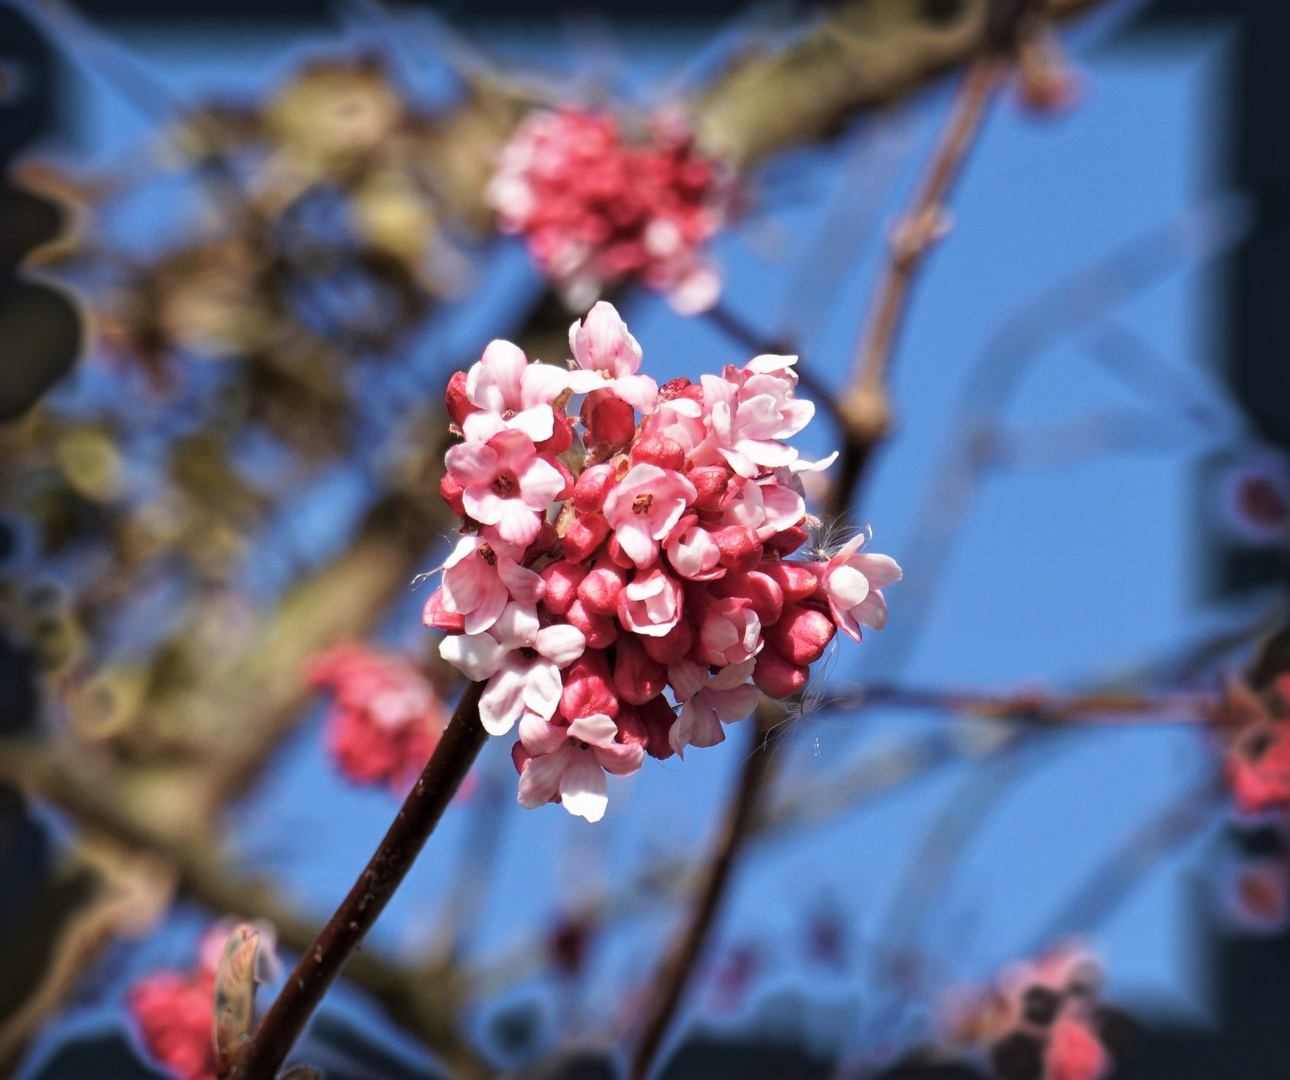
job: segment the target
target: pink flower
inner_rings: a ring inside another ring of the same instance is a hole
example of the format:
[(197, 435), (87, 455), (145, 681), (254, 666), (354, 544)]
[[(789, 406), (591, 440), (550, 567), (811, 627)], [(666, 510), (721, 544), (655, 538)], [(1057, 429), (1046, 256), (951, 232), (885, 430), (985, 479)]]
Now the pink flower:
[(637, 373), (642, 357), (640, 346), (630, 333), (614, 306), (606, 301), (598, 301), (581, 322), (576, 321), (570, 326), (569, 337), (570, 347), (580, 370), (567, 373), (570, 387), (578, 394), (604, 390), (643, 413), (648, 413), (657, 403), (658, 390), (656, 382), (651, 378)]
[(522, 234), (535, 262), (554, 282), (571, 308), (582, 310), (593, 302), (606, 284), (633, 277), (664, 293), (679, 312), (692, 314), (711, 306), (720, 291), (720, 278), (701, 251), (726, 218), (731, 192), (726, 172), (698, 153), (688, 130), (674, 119), (655, 117), (645, 138), (627, 142), (612, 113), (566, 109), (559, 112), (535, 112), (525, 119), (499, 156), (498, 168), (486, 190), (504, 232)]
[(443, 607), (446, 612), (465, 615), (464, 633), (479, 634), (492, 626), (510, 599), (530, 607), (536, 604), (545, 591), (545, 583), (537, 573), (520, 565), (515, 559), (522, 551), (499, 544), (491, 544), (477, 536), (466, 536), (461, 539), (445, 563), (443, 571)]
[(679, 583), (658, 566), (643, 574), (639, 573), (619, 594), (618, 618), (626, 630), (648, 637), (663, 637), (679, 623), (683, 604), (683, 592)]
[(751, 528), (759, 540), (764, 541), (781, 532), (798, 524), (805, 517), (805, 501), (800, 493), (770, 477), (756, 482), (739, 477), (731, 483), (719, 506), (722, 513), (721, 525), (725, 526), (736, 525)]
[(655, 562), (659, 553), (659, 541), (667, 537), (684, 512), (687, 504), (697, 496), (694, 486), (679, 473), (662, 469), (652, 464), (639, 464), (632, 467), (615, 487), (610, 490), (604, 505), (604, 513), (623, 550), (638, 568), (647, 568)]
[(727, 666), (747, 660), (761, 650), (761, 622), (747, 599), (728, 597), (713, 602), (703, 614), (699, 622), (699, 647), (704, 659), (716, 666)]
[(897, 563), (888, 556), (859, 551), (866, 537), (860, 534), (847, 543), (828, 563), (823, 572), (821, 581), (833, 619), (837, 626), (856, 641), (861, 641), (861, 625), (881, 630), (887, 618), (887, 605), (880, 589), (901, 579), (902, 572)]
[(672, 568), (683, 577), (690, 580), (710, 580), (724, 574), (725, 570), (718, 566), (721, 555), (720, 549), (707, 530), (697, 524), (697, 518), (692, 515), (687, 519), (683, 519), (668, 537), (665, 550)]
[(553, 437), (555, 418), (551, 403), (568, 386), (569, 372), (555, 366), (536, 362), (530, 364), (522, 350), (508, 341), (494, 340), (485, 349), (480, 360), (468, 370), (465, 385), (465, 397), (479, 411), (470, 413), (462, 422), (464, 435), (470, 441), (486, 441), (503, 429), (521, 430), (536, 444)]
[(796, 450), (781, 441), (799, 433), (814, 415), (814, 403), (794, 398), (797, 376), (790, 368), (798, 361), (794, 356), (763, 355), (753, 358), (741, 372), (729, 367), (722, 378), (705, 374), (701, 379), (704, 401), (720, 452), (736, 472), (745, 477), (755, 478), (761, 469), (785, 467), (794, 470), (826, 468), (837, 454), (819, 463), (799, 462)]
[(605, 771), (622, 776), (630, 775), (639, 770), (644, 758), (644, 747), (615, 742), (618, 730), (613, 720), (603, 713), (572, 720), (566, 728), (528, 712), (520, 723), (516, 760), (520, 773), (518, 802), (530, 810), (553, 800), (559, 800), (569, 813), (595, 823), (603, 817), (609, 799)]
[(678, 701), (682, 703), (681, 712), (669, 735), (670, 746), (681, 756), (686, 746), (708, 747), (719, 743), (725, 739), (722, 723), (736, 722), (747, 718), (756, 706), (759, 695), (758, 687), (747, 681), (757, 662), (752, 658), (729, 665), (711, 674), (705, 666), (684, 659), (668, 668), (668, 677)]
[(486, 442), (469, 442), (450, 447), (445, 458), (449, 475), (463, 486), (462, 502), (469, 516), (484, 525), (493, 526), (498, 537), (507, 544), (524, 548), (538, 536), (546, 509), (565, 487), (565, 479), (555, 467), (538, 455), (532, 439), (522, 431), (510, 429), (495, 434)]
[(488, 632), (476, 635), (451, 635), (440, 643), (440, 655), (473, 681), (488, 681), (480, 702), (480, 715), (484, 728), (492, 735), (506, 735), (527, 708), (545, 720), (555, 715), (563, 688), (561, 670), (583, 654), (585, 635), (567, 623), (541, 627), (533, 610), (511, 602)]
[(314, 659), (309, 666), (310, 680), (313, 686), (331, 688), (336, 703), (328, 723), (327, 745), (340, 769), (351, 781), (361, 784), (383, 783), (398, 791), (409, 785), (429, 759), (447, 723), (448, 715), (423, 674), (409, 661), (349, 643), (329, 650)]

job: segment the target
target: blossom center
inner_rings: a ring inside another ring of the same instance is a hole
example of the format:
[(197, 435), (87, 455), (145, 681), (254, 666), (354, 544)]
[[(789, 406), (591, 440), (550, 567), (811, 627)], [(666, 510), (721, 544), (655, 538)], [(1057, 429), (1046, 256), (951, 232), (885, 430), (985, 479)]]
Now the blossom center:
[(497, 557), (495, 552), (488, 543), (484, 543), (479, 546), (478, 551), (479, 556), (490, 566), (495, 566), (497, 562)]
[(525, 659), (532, 660), (538, 658), (538, 653), (536, 649), (527, 646), (523, 646), (518, 650)]
[(649, 514), (652, 509), (654, 496), (648, 492), (636, 495), (632, 503), (632, 512), (637, 515)]
[(497, 495), (503, 498), (509, 498), (518, 485), (518, 479), (513, 472), (508, 470), (498, 474), (493, 478), (492, 486)]

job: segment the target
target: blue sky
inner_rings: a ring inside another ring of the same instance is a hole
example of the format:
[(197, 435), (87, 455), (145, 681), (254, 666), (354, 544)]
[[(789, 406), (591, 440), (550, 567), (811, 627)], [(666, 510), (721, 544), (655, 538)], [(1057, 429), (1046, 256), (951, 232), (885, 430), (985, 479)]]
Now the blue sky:
[[(841, 683), (857, 675), (944, 687), (1080, 687), (1162, 657), (1247, 614), (1202, 604), (1194, 468), (1209, 450), (1242, 437), (1239, 416), (1218, 397), (1208, 429), (1180, 421), (1167, 402), (1142, 398), (1090, 359), (1088, 330), (1062, 339), (1028, 365), (1002, 419), (1028, 431), (1110, 410), (1141, 409), (1161, 422), (1160, 447), (993, 471), (976, 492), (919, 633), (902, 624), (901, 585), (890, 590), (891, 621), (885, 634), (838, 646), (830, 677)], [(919, 277), (891, 387), (899, 424), (870, 481), (865, 510), (876, 548), (912, 565), (922, 503), (981, 357), (1005, 319), (1113, 251), (1221, 193), (1213, 115), (1226, 55), (1222, 37), (1176, 38), (1144, 48), (1108, 48), (1099, 32), (1084, 32), (1074, 43), (1084, 85), (1078, 110), (1039, 122), (1005, 96), (990, 116), (953, 200), (953, 230)], [(965, 854), (948, 894), (928, 910), (924, 942), (946, 981), (983, 977), (1029, 947), (1074, 887), (1141, 821), (1194, 784), (1209, 760), (1195, 731), (1135, 728), (1080, 733), (1033, 752), (1032, 767), (985, 776), (1003, 791)], [(827, 148), (802, 151), (764, 171), (753, 189), (762, 197), (744, 227), (718, 244), (730, 307), (769, 334), (789, 325), (802, 336), (803, 363), (839, 387), (873, 287), (879, 244), (944, 116), (950, 93), (941, 87)], [(974, 766), (961, 763), (827, 824), (761, 845), (744, 865), (718, 932), (723, 943), (755, 942), (774, 960), (774, 986), (807, 986), (820, 1005), (812, 1020), (825, 1042), (855, 1054), (872, 1047), (855, 1005), (876, 1001), (868, 976), (819, 976), (796, 948), (804, 914), (826, 894), (851, 918), (862, 942), (885, 940), (908, 865), (937, 819), (962, 798)], [(595, 828), (552, 808), (502, 814), (502, 855), (474, 945), (477, 957), (496, 955), (549, 923), (558, 905), (622, 879), (650, 853), (702, 850), (747, 738), (736, 728), (723, 746), (612, 783), (609, 816)], [(235, 820), (247, 857), (280, 861), (296, 896), (321, 917), (347, 888), (395, 808), (384, 794), (352, 791), (333, 778), (320, 750), (318, 710)], [(1108, 961), (1111, 994), (1130, 1004), (1198, 1015), (1204, 983), (1195, 977), (1188, 889), (1208, 846), (1202, 842), (1162, 866), (1090, 938)], [(273, 85), (301, 53), (298, 38), (121, 34), (120, 39), (177, 94), (253, 93)], [(1203, 398), (1220, 394), (1212, 345), (1214, 275), (1191, 258), (1112, 312)], [(879, 749), (946, 725), (944, 716), (876, 711), (804, 721), (787, 766), (787, 783), (811, 783)], [(481, 275), (489, 301), (448, 310), (428, 331), (419, 355), (425, 364), (472, 361), (485, 341), (507, 329), (508, 301), (535, 285), (522, 253), (510, 246), (490, 256)], [(708, 323), (680, 320), (658, 298), (636, 294), (624, 311), (658, 381), (747, 358)], [(444, 880), (460, 854), (467, 813), (452, 812), (375, 932), (383, 948), (415, 947), (433, 933)], [(78, 82), (75, 157), (96, 162), (116, 159), (157, 130), (95, 77)], [(832, 293), (827, 310), (783, 310), (783, 300), (834, 208), (860, 196), (873, 204), (860, 256), (813, 276), (807, 294)], [(588, 1001), (613, 1001), (652, 964), (672, 911), (660, 911), (611, 933), (590, 977)], [(294, 531), (320, 558), (363, 492), (341, 472), (302, 494)], [(644, 86), (701, 50), (707, 38), (633, 31), (619, 39), (630, 85)], [(118, 226), (134, 243), (154, 243), (182, 196), (137, 205)], [(567, 37), (503, 34), (481, 43), (561, 65), (571, 61)], [(392, 640), (416, 642), (421, 592), (411, 591), (389, 623)], [(184, 963), (189, 922), (177, 917), (176, 931), (143, 954)], [(827, 453), (836, 437), (822, 415), (801, 443), (809, 457)], [(489, 746), (481, 767), (513, 783), (505, 745)], [(416, 64), (428, 99), (442, 90), (442, 72)]]

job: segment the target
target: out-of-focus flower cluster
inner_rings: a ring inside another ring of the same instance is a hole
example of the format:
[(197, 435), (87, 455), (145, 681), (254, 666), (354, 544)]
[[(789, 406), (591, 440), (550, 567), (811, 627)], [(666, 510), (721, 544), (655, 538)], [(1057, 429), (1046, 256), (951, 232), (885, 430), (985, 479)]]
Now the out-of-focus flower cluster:
[(557, 112), (541, 111), (528, 116), (505, 147), (487, 191), (504, 232), (522, 235), (541, 271), (553, 280), (573, 310), (585, 310), (607, 286), (632, 277), (667, 295), (678, 311), (689, 315), (709, 308), (719, 296), (721, 277), (702, 251), (729, 214), (733, 188), (727, 170), (699, 153), (683, 123), (673, 116), (655, 116), (640, 141), (626, 139), (619, 121), (612, 113), (566, 109)]
[(1236, 807), (1245, 814), (1257, 814), (1290, 806), (1290, 675), (1282, 675), (1261, 695), (1239, 685), (1229, 687), (1220, 721), (1225, 721), (1235, 728), (1236, 734), (1227, 752), (1226, 773)]
[(1100, 1080), (1133, 1057), (1140, 1039), (1138, 1027), (1126, 1014), (1100, 1001), (1102, 974), (1099, 962), (1080, 947), (1068, 946), (1036, 959), (1011, 966), (988, 993), (959, 1003), (953, 1022), (955, 1038), (980, 1046), (987, 1052), (992, 1076), (998, 1080)]
[(190, 971), (161, 970), (145, 977), (133, 985), (128, 996), (128, 1004), (142, 1041), (148, 1053), (172, 1075), (182, 1080), (216, 1080), (216, 1063), (213, 1036), (213, 1015), (216, 981), (222, 951), (230, 929), (227, 923), (219, 923), (205, 933), (199, 945), (197, 966)]
[(320, 654), (310, 663), (308, 673), (312, 686), (332, 691), (335, 705), (329, 719), (326, 740), (337, 767), (356, 784), (384, 784), (400, 792), (410, 786), (429, 759), (448, 721), (446, 710), (422, 672), (405, 658), (380, 652), (348, 642)]
[[(425, 623), (449, 632), (440, 654), (472, 680), (486, 681), (479, 712), (488, 732), (502, 736), (519, 725), (514, 755), (525, 807), (560, 800), (571, 813), (598, 821), (608, 800), (605, 773), (635, 773), (647, 753), (658, 758), (723, 741), (723, 725), (749, 716), (761, 691), (780, 700), (799, 692), (838, 629), (859, 641), (862, 626), (881, 627), (887, 615), (882, 588), (901, 577), (893, 559), (862, 550), (859, 536), (829, 559), (789, 560), (809, 537), (800, 473), (822, 469), (832, 461), (806, 462), (785, 441), (806, 427), (815, 406), (795, 397), (794, 357), (764, 355), (693, 383), (684, 377), (659, 387), (639, 371), (642, 351), (611, 304), (600, 302), (570, 332), (573, 370), (532, 362), (514, 344), (494, 340), (471, 370), (454, 374), (447, 391), (448, 412), (465, 440), (448, 451), (442, 494), (463, 520), (463, 536), (444, 566), (442, 585), (427, 602)], [(573, 395), (584, 395), (576, 422), (565, 411)]]

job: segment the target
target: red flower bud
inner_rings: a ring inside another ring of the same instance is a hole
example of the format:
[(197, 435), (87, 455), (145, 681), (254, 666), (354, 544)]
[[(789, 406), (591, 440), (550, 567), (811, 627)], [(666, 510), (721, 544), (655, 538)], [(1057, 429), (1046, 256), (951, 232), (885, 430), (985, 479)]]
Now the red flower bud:
[(617, 614), (618, 596), (626, 582), (626, 572), (603, 556), (596, 561), (596, 565), (583, 579), (578, 588), (578, 596), (586, 610), (595, 615), (613, 616)]
[(606, 445), (615, 450), (625, 448), (634, 437), (636, 427), (635, 410), (631, 405), (606, 391), (594, 391), (585, 398), (582, 410), (582, 419), (588, 430), (588, 440), (591, 444)]
[(616, 482), (616, 469), (613, 463), (607, 462), (585, 468), (577, 479), (573, 494), (574, 508), (581, 513), (599, 512)]
[(674, 752), (669, 742), (668, 735), (676, 717), (664, 697), (659, 695), (640, 705), (621, 704), (616, 721), (619, 731), (619, 740), (628, 745), (640, 745), (653, 757), (661, 760), (672, 756)]
[(453, 373), (447, 386), (445, 398), (447, 411), (451, 421), (459, 427), (463, 424), (466, 417), (479, 410), (469, 401), (466, 391), (467, 377), (467, 372), (462, 369)]
[(674, 440), (664, 436), (652, 435), (642, 439), (632, 448), (631, 457), (633, 463), (648, 463), (672, 471), (681, 471), (685, 463), (685, 453), (681, 445)]
[(453, 633), (464, 633), (465, 625), (465, 616), (459, 613), (449, 612), (443, 607), (443, 594), (442, 589), (436, 589), (427, 600), (423, 610), (423, 622), (427, 627), (444, 630)]
[(619, 635), (617, 622), (611, 617), (593, 614), (587, 611), (581, 600), (574, 600), (569, 607), (566, 616), (568, 622), (583, 633), (588, 648), (601, 649), (607, 648), (615, 642)]
[(713, 465), (693, 468), (686, 474), (688, 479), (695, 487), (697, 495), (694, 505), (702, 509), (715, 509), (725, 493), (732, 475), (731, 470), (725, 466)]
[(763, 639), (792, 663), (808, 665), (817, 661), (822, 655), (836, 632), (836, 625), (822, 612), (796, 604), (785, 604), (781, 618), (773, 626), (763, 627)]
[(578, 587), (587, 573), (586, 569), (578, 564), (563, 559), (550, 564), (540, 573), (547, 586), (543, 602), (547, 610), (553, 615), (565, 615), (568, 611), (570, 605), (578, 598)]
[(786, 699), (801, 691), (806, 684), (809, 674), (808, 666), (791, 663), (770, 646), (766, 646), (758, 655), (752, 679), (759, 689), (769, 697), (780, 700)]
[(709, 588), (713, 596), (746, 598), (763, 626), (773, 624), (780, 618), (785, 598), (781, 587), (771, 576), (756, 570), (732, 570), (723, 577), (710, 583)]
[(619, 704), (611, 684), (611, 675), (607, 656), (603, 650), (588, 648), (565, 672), (560, 708), (561, 713), (571, 720), (603, 713), (612, 717), (617, 715)]
[(748, 570), (754, 568), (762, 560), (763, 549), (752, 527), (732, 525), (712, 531), (711, 535), (721, 552), (720, 564), (732, 570)]
[[(757, 570), (773, 579), (781, 587), (785, 601), (798, 601), (806, 599), (816, 592), (819, 582), (819, 576), (810, 564), (783, 562), (773, 559), (762, 561)], [(816, 564), (822, 569), (826, 564)]]
[(464, 518), (466, 514), (462, 499), (464, 487), (449, 474), (445, 474), (440, 483), (440, 490), (441, 496), (453, 512)]
[(638, 706), (662, 693), (667, 683), (667, 671), (665, 666), (648, 655), (639, 637), (629, 633), (622, 633), (616, 642), (613, 672), (613, 686), (620, 700)]
[(664, 665), (676, 662), (689, 654), (694, 644), (694, 631), (688, 620), (683, 617), (667, 635), (660, 637), (641, 637), (641, 643), (648, 657)]
[(576, 517), (569, 527), (563, 539), (563, 551), (566, 558), (572, 561), (578, 562), (586, 559), (598, 548), (610, 531), (609, 526), (603, 515), (599, 513), (586, 513)]
[(770, 551), (782, 556), (788, 555), (802, 546), (810, 538), (807, 530), (800, 526), (792, 526), (773, 535), (763, 542)]

